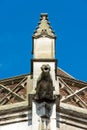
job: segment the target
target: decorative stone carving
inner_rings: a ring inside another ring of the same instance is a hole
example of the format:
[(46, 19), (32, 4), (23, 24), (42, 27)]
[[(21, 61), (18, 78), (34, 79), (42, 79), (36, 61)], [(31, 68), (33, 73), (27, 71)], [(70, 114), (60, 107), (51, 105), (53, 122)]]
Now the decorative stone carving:
[(50, 66), (47, 64), (43, 64), (45, 65), (42, 65), (41, 69), (42, 71), (37, 81), (36, 90), (35, 100), (46, 100), (44, 101), (49, 100), (53, 100), (53, 90), (54, 92), (53, 82), (51, 78), (50, 71)]
[(41, 102), (43, 103), (38, 104), (37, 109), (37, 113), (40, 117), (44, 117), (49, 118), (51, 116), (52, 108), (52, 104), (47, 103), (45, 102)]
[(44, 35), (44, 36), (48, 36), (52, 38), (55, 38), (56, 37), (54, 31), (53, 31), (51, 26), (50, 25), (49, 21), (48, 20), (48, 14), (41, 14), (40, 22), (37, 27), (35, 31), (34, 30), (34, 34), (33, 37), (36, 38), (37, 38)]

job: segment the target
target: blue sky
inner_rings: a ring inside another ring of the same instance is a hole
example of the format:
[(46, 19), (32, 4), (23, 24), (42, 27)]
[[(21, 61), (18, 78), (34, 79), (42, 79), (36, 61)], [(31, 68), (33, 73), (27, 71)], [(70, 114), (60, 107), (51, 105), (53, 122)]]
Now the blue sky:
[(57, 36), (56, 47), (56, 57), (58, 60), (58, 66), (76, 78), (80, 80), (87, 81), (87, 0), (35, 0), (0, 0), (0, 79), (6, 78), (19, 75), (24, 74), (30, 73), (30, 61), (32, 57), (31, 50), (32, 52), (32, 35), (38, 22), (39, 22), (40, 13), (46, 12), (49, 16), (49, 20), (51, 23), (51, 25)]

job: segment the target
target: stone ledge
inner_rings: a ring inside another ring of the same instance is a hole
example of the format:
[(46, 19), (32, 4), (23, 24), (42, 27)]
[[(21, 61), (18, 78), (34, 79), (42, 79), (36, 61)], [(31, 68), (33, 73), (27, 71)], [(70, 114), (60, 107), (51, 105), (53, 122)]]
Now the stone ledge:
[(74, 106), (69, 104), (61, 103), (60, 104), (60, 108), (59, 109), (61, 110), (58, 110), (62, 113), (66, 113), (65, 114), (71, 115), (82, 118), (87, 119), (87, 109)]
[(28, 101), (26, 101), (22, 102), (13, 104), (0, 106), (0, 115), (8, 113), (17, 112), (17, 111), (26, 110), (30, 108), (28, 104)]

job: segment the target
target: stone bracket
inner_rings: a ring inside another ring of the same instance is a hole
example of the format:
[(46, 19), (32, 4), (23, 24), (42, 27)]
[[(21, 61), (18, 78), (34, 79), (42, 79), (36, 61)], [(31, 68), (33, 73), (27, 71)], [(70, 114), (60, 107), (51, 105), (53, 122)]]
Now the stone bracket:
[(45, 117), (49, 118), (51, 115), (52, 108), (52, 104), (46, 102), (43, 102), (39, 104), (38, 102), (37, 109), (37, 114), (41, 117)]

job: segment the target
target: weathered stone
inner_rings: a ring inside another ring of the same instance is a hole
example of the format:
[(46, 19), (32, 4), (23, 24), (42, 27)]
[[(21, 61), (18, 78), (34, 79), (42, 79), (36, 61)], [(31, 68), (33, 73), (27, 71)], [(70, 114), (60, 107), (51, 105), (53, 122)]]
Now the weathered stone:
[(53, 100), (53, 90), (54, 92), (53, 82), (51, 78), (50, 71), (50, 67), (47, 63), (47, 65), (42, 65), (41, 69), (42, 71), (42, 72), (39, 77), (37, 82), (36, 89), (36, 94), (35, 99), (38, 100)]

